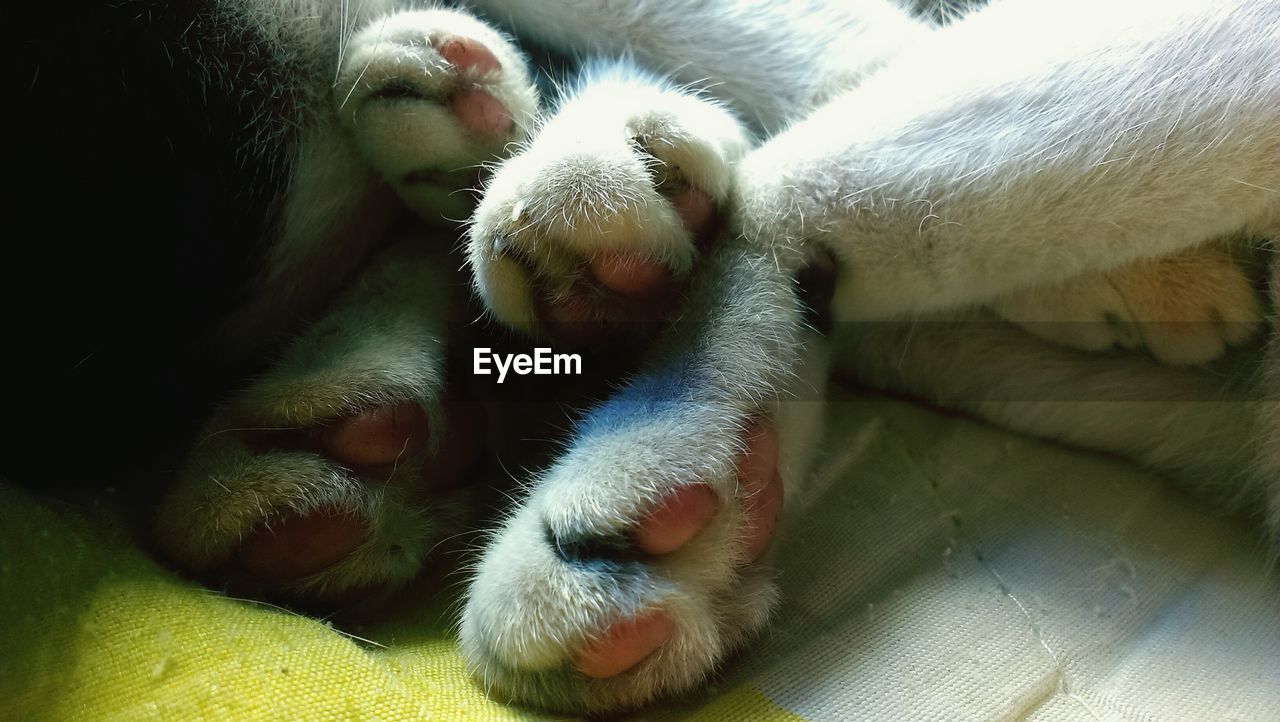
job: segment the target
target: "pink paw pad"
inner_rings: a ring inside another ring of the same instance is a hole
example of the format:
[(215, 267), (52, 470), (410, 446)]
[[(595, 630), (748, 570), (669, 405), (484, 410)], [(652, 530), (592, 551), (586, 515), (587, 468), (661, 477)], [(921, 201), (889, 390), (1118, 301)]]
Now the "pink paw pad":
[[(238, 550), (239, 565), (254, 578), (268, 582), (288, 581), (315, 574), (337, 564), (362, 544), (368, 536), (367, 521), (355, 512), (323, 507), (300, 514), (286, 512), (272, 518), (246, 535)], [(410, 401), (371, 408), (333, 421), (315, 431), (321, 453), (356, 472), (363, 483), (385, 483), (395, 478), (392, 472), (399, 463), (424, 455), (429, 445), (429, 420), (420, 406)], [(423, 460), (421, 477), (409, 482), (421, 489), (450, 488), (464, 478), (477, 456), (485, 421), (474, 404), (453, 402), (446, 405), (449, 424), (439, 450)]]
[[(410, 401), (373, 408), (332, 422), (319, 431), (320, 446), (326, 456), (343, 465), (358, 471), (365, 482), (386, 482), (399, 463), (424, 455), (430, 444), (430, 429), (426, 414), (418, 404)], [(439, 489), (452, 487), (460, 482), (473, 465), (482, 443), (486, 419), (476, 403), (451, 401), (445, 404), (446, 430), (435, 451), (424, 458), (423, 475), (418, 481), (422, 488)]]
[[(510, 133), (513, 125), (513, 117), (507, 107), (492, 94), (481, 87), (467, 87), (454, 93), (448, 102), (450, 110), (468, 132), (478, 138), (487, 140), (504, 137)], [(440, 44), (437, 51), (446, 62), (463, 73), (466, 78), (480, 84), (502, 70), (501, 63), (489, 49), (477, 41), (467, 38), (454, 38)]]
[(343, 559), (364, 542), (367, 532), (364, 520), (353, 512), (342, 512), (332, 509), (318, 509), (304, 514), (289, 516), (253, 531), (244, 539), (239, 552), (239, 560), (244, 569), (255, 577), (264, 580), (289, 580), (303, 577), (322, 571)]
[(674, 623), (666, 613), (659, 611), (652, 611), (616, 622), (607, 629), (603, 636), (593, 641), (576, 656), (574, 662), (575, 668), (586, 676), (599, 679), (613, 677), (633, 667), (660, 647), (675, 631)]
[(513, 127), (513, 117), (505, 105), (489, 92), (478, 88), (470, 88), (454, 93), (449, 102), (450, 110), (467, 131), (476, 137), (485, 140), (497, 139), (507, 136)]
[(339, 420), (324, 428), (320, 434), (321, 443), (327, 455), (345, 465), (359, 467), (376, 467), (394, 464), (397, 460), (417, 454), (426, 447), (428, 439), (428, 426), (426, 414), (416, 403), (407, 402), (393, 405), (377, 407)]
[(643, 298), (652, 297), (659, 294), (668, 287), (672, 279), (671, 273), (667, 266), (659, 261), (639, 254), (619, 253), (600, 254), (589, 261), (590, 272), (597, 283), (613, 292), (632, 298)]
[[(737, 479), (742, 492), (746, 522), (742, 541), (747, 559), (753, 561), (763, 555), (772, 540), (782, 507), (783, 489), (778, 471), (779, 443), (776, 430), (769, 422), (757, 422), (744, 435), (746, 450), (737, 461)], [(593, 678), (609, 678), (629, 670), (661, 647), (675, 632), (675, 623), (662, 609), (652, 609), (614, 622), (573, 657), (573, 666), (583, 675)], [(701, 532), (719, 510), (720, 501), (710, 487), (704, 484), (691, 484), (671, 492), (642, 520), (633, 534), (633, 541), (641, 551), (656, 556), (677, 551)]]
[(441, 43), (436, 49), (442, 58), (451, 65), (460, 70), (469, 71), (482, 75), (500, 71), (502, 66), (496, 56), (485, 46), (477, 41), (467, 38), (454, 38)]
[(695, 484), (680, 488), (663, 499), (659, 507), (649, 514), (639, 525), (634, 535), (634, 543), (644, 552), (655, 556), (674, 552), (691, 540), (714, 516), (719, 508), (719, 501), (710, 487), (704, 484)]
[(716, 206), (710, 195), (698, 188), (691, 186), (668, 197), (684, 225), (695, 237), (702, 235), (711, 225), (716, 215)]
[(747, 521), (744, 547), (748, 559), (755, 560), (764, 555), (773, 539), (783, 506), (783, 485), (778, 469), (780, 447), (776, 429), (769, 423), (757, 423), (745, 435), (748, 452), (739, 459), (738, 472), (739, 483), (744, 492)]

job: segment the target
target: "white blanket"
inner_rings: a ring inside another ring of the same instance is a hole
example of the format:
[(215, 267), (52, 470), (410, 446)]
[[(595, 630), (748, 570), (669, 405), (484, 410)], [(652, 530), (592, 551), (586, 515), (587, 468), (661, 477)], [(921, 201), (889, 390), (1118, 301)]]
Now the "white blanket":
[(1206, 503), (1121, 460), (1044, 443), (900, 401), (843, 394), (831, 408), (826, 459), (777, 543), (786, 602), (776, 624), (725, 682), (755, 687), (777, 705), (808, 720), (1003, 719), (1280, 720), (1280, 582), (1268, 569), (1262, 534), (1249, 520), (1218, 516)]

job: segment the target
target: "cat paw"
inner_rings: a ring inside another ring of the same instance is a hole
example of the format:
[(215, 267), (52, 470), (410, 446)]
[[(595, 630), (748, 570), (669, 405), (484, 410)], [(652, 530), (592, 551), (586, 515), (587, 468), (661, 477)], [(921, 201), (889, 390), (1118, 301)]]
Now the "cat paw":
[[(487, 693), (506, 700), (549, 709), (589, 712), (632, 707), (700, 685), (720, 662), (765, 624), (778, 596), (769, 572), (758, 560), (769, 545), (782, 505), (778, 436), (770, 424), (757, 422), (746, 431), (678, 438), (670, 419), (656, 419), (626, 431), (585, 428), (577, 446), (553, 467), (522, 506), (494, 536), (478, 564), (461, 620), (461, 644), (470, 668)], [(714, 423), (712, 419), (683, 418), (683, 422)]]
[(468, 256), (478, 292), (498, 320), (527, 332), (548, 334), (565, 341), (587, 342), (624, 336), (617, 325), (662, 320), (675, 304), (703, 246), (715, 232), (719, 214), (730, 192), (733, 165), (747, 149), (748, 137), (740, 124), (726, 109), (706, 99), (615, 69), (591, 75), (581, 91), (564, 101), (521, 152), (499, 164), (485, 188), (468, 234)]
[(521, 140), (529, 120), (537, 112), (538, 98), (524, 59), (509, 39), (475, 18), (459, 12), (435, 9), (401, 12), (376, 20), (352, 37), (344, 51), (335, 90), (335, 100), (340, 118), (353, 134), (362, 153), (411, 208), (426, 218), (465, 218), (471, 211), (472, 195), (464, 190), (478, 187), (478, 164), (501, 154), (508, 143)]
[(406, 583), (419, 571), (430, 548), (465, 523), (466, 491), (460, 484), (475, 460), (484, 419), (474, 404), (448, 400), (445, 388), (440, 327), (421, 310), (443, 305), (432, 285), (420, 283), (429, 266), (397, 259), (365, 277), (334, 311), (295, 340), (272, 370), (233, 398), (209, 421), (157, 512), (156, 538), (160, 548), (180, 567), (237, 592), (301, 602), (345, 602)]
[(1164, 257), (1139, 261), (1105, 273), (1079, 277), (1056, 285), (1018, 292), (992, 305), (1000, 316), (1047, 340), (1086, 351), (1102, 351), (1116, 347), (1147, 350), (1160, 362), (1171, 365), (1205, 364), (1221, 356), (1228, 347), (1244, 343), (1256, 334), (1264, 319), (1261, 301), (1242, 263), (1232, 256), (1229, 246), (1213, 244)]

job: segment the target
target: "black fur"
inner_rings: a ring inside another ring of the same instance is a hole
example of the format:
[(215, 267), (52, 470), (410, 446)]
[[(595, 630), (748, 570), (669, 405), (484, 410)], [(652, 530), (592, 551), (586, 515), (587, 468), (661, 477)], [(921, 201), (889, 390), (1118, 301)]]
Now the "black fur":
[(213, 324), (237, 303), (258, 251), (287, 167), (291, 104), (283, 73), (257, 37), (213, 21), (209, 3), (134, 2), (80, 6), (36, 5), (13, 23), (20, 94), (9, 115), (17, 120), (10, 206), (18, 218), (4, 252), (10, 275), (3, 307), (14, 386), (8, 396), (9, 426), (0, 471), (18, 481), (131, 484), (151, 479), (174, 467), (184, 450), (184, 441), (218, 392), (240, 371), (221, 367), (212, 359), (204, 342)]

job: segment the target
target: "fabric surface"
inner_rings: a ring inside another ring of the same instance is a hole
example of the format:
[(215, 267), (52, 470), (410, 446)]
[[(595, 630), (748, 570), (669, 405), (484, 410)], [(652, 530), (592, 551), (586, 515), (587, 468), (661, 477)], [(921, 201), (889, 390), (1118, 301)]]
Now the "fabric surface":
[[(1268, 574), (1260, 534), (1239, 519), (1214, 517), (1199, 501), (1118, 460), (1057, 447), (899, 401), (845, 395), (832, 404), (825, 457), (813, 481), (793, 503), (776, 549), (785, 600), (773, 627), (703, 693), (638, 715), (646, 719), (756, 720), (941, 719), (1280, 720), (1280, 581)], [(121, 523), (107, 515), (54, 505), (0, 485), (0, 719), (555, 719), (489, 702), (466, 674), (450, 635), (449, 599), (410, 605), (351, 638), (323, 621), (205, 591), (156, 565)]]

